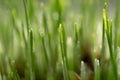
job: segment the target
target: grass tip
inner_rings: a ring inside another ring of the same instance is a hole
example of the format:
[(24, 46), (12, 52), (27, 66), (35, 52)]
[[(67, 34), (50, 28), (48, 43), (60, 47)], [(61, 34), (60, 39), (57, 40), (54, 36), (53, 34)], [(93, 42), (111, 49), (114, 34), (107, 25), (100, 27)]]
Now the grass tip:
[(59, 24), (59, 32), (62, 32), (63, 28), (62, 29), (62, 24)]
[(106, 9), (103, 9), (103, 18), (104, 22), (105, 30), (107, 30), (107, 16)]
[(32, 33), (33, 31), (33, 29), (31, 27), (29, 30), (29, 33)]
[(99, 60), (97, 59), (95, 59), (95, 62), (98, 67), (99, 65)]

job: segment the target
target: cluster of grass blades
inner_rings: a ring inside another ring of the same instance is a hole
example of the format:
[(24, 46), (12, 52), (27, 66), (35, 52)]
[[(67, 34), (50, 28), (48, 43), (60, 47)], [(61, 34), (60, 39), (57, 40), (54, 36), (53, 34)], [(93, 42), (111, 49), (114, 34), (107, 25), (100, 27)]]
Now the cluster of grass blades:
[[(18, 0), (18, 2), (15, 0), (11, 0), (11, 2), (8, 0), (0, 0), (0, 29), (0, 80), (120, 80), (119, 60), (119, 56), (120, 52), (117, 50), (120, 45), (119, 28), (120, 24), (119, 23), (120, 19), (119, 0), (115, 0), (116, 2), (114, 17), (115, 18), (109, 21), (109, 11), (107, 11), (109, 8), (108, 4), (112, 1), (102, 0), (101, 3), (97, 0), (82, 0), (78, 1), (66, 0), (67, 1), (61, 0), (45, 0), (43, 4), (42, 1), (36, 0)], [(78, 9), (71, 5), (74, 5), (75, 3)], [(98, 16), (102, 14), (102, 20)], [(97, 30), (99, 26), (101, 30)], [(101, 6), (104, 4), (103, 9)], [(96, 39), (99, 37), (101, 40)], [(96, 33), (102, 33), (102, 35)]]

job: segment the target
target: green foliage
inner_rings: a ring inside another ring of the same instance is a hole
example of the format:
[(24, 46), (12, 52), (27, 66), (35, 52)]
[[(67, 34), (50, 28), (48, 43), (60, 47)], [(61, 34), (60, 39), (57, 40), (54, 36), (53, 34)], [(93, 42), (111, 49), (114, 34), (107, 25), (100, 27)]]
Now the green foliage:
[[(119, 62), (117, 58), (118, 54), (117, 49), (119, 47), (120, 43), (119, 37), (120, 33), (119, 32), (119, 28), (120, 24), (119, 23), (120, 19), (119, 0), (115, 0), (115, 13), (112, 14), (111, 11), (114, 11), (109, 7), (113, 7), (109, 0), (100, 0), (102, 1), (94, 0), (79, 0), (81, 1), (73, 0), (52, 0), (46, 1), (48, 0), (43, 1), (35, 0), (0, 0), (0, 40), (0, 80), (119, 80), (120, 78), (118, 64), (117, 62)], [(111, 21), (108, 19), (111, 18), (111, 14), (114, 15)], [(102, 7), (104, 3), (103, 14), (102, 14)], [(100, 19), (103, 15), (103, 20)], [(98, 31), (99, 28), (103, 29)], [(107, 5), (110, 4), (110, 6)]]

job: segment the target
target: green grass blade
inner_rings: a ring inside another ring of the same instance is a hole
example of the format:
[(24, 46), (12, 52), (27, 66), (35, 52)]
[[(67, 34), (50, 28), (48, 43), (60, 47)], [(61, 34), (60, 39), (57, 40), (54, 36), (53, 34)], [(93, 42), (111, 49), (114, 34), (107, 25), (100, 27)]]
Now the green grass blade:
[(64, 28), (62, 24), (60, 24), (59, 27), (59, 32), (60, 46), (62, 56), (63, 68), (63, 72), (64, 80), (69, 80), (69, 79), (68, 70), (67, 72), (68, 68), (67, 56), (66, 47), (66, 42), (65, 35)]
[(118, 31), (120, 24), (119, 23), (120, 19), (120, 15), (119, 4), (120, 1), (118, 0), (116, 0), (116, 5), (115, 3), (116, 7), (115, 12), (114, 25), (115, 26), (114, 29), (114, 51), (116, 58), (117, 56), (117, 52), (118, 40)]
[(17, 14), (15, 9), (14, 8), (11, 12), (11, 16), (12, 20), (13, 29), (15, 29), (15, 31), (16, 31), (18, 36), (20, 36), (20, 32), (16, 24), (16, 14)]
[(108, 68), (106, 68), (105, 59), (106, 61), (106, 36), (105, 38), (106, 34), (105, 33), (107, 32), (105, 32), (107, 28), (107, 14), (106, 16), (107, 12), (106, 11), (107, 3), (105, 1), (104, 5), (103, 14), (103, 20), (102, 33), (102, 45), (101, 58), (100, 65), (101, 63), (101, 79), (106, 80), (108, 78), (104, 76), (107, 76), (107, 72)]
[(59, 28), (59, 32), (60, 44), (60, 45), (62, 56), (63, 61), (65, 57), (67, 60), (66, 47), (66, 41), (65, 36), (64, 27), (60, 24)]
[(63, 65), (63, 74), (64, 80), (70, 80), (69, 77), (67, 66), (66, 59), (64, 57), (63, 63), (62, 67)]
[(100, 80), (100, 67), (99, 60), (95, 59), (94, 63), (95, 73), (94, 72), (95, 76), (94, 74), (94, 80)]
[(88, 80), (88, 76), (86, 72), (86, 66), (84, 62), (82, 60), (81, 63), (81, 69), (80, 67), (81, 72), (80, 77), (81, 75), (81, 80)]
[(75, 40), (75, 46), (78, 42), (78, 37), (79, 39), (78, 33), (79, 35), (79, 30), (77, 26), (77, 24), (75, 24), (74, 28)]
[(22, 28), (22, 34), (25, 46), (26, 50), (25, 50), (27, 54), (28, 52), (28, 47), (27, 40), (25, 34), (24, 28), (24, 24), (23, 23), (21, 24)]
[(113, 47), (112, 40), (112, 22), (108, 21), (106, 9), (106, 6), (103, 10), (103, 20), (104, 22), (103, 23), (105, 27), (105, 31), (107, 36), (108, 46), (109, 47), (110, 59), (112, 64), (111, 64), (113, 69), (113, 73), (115, 78), (115, 80), (117, 80), (117, 66), (115, 58), (113, 54), (113, 50), (112, 45)]
[(29, 30), (29, 34), (30, 46), (30, 68), (31, 66), (30, 71), (30, 80), (34, 80), (35, 78), (35, 72), (34, 74), (35, 66), (35, 55), (33, 51), (33, 30), (31, 29)]
[(29, 35), (29, 18), (27, 8), (27, 1), (25, 0), (23, 0), (24, 7), (25, 15), (26, 22), (27, 32)]
[(43, 13), (42, 17), (44, 29), (45, 31), (45, 35), (47, 35), (49, 47), (50, 52), (53, 53), (51, 43), (51, 37), (50, 32), (48, 28), (48, 21), (46, 11), (44, 4), (42, 4)]
[(43, 50), (45, 57), (46, 62), (47, 60), (47, 65), (49, 62), (48, 56), (45, 44), (45, 38), (43, 33), (40, 33), (41, 40), (42, 44)]
[(28, 8), (29, 12), (29, 15), (30, 21), (33, 21), (35, 13), (35, 8), (34, 10), (35, 6), (35, 0), (29, 0), (29, 10)]

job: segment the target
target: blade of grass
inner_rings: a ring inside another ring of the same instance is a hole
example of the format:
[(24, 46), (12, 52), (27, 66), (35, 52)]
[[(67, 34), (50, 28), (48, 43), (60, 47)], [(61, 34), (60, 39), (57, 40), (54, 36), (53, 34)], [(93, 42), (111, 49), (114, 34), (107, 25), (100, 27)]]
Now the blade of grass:
[(43, 24), (45, 31), (46, 34), (48, 34), (48, 28), (47, 19), (46, 12), (44, 4), (41, 4), (42, 9), (43, 13), (42, 16)]
[[(74, 51), (73, 51), (74, 55), (73, 55), (74, 57), (73, 57), (74, 58), (74, 69), (78, 74), (80, 71), (79, 71), (79, 65), (78, 64), (79, 64), (79, 60), (80, 60), (80, 54), (79, 54), (80, 53), (80, 40), (81, 40), (81, 33), (80, 32), (82, 32), (80, 31), (80, 28), (78, 29), (78, 25), (77, 24), (74, 24), (74, 38), (75, 40), (74, 40)], [(79, 56), (78, 56), (79, 55)]]
[(28, 35), (29, 33), (29, 18), (27, 10), (27, 1), (25, 0), (23, 0), (24, 8), (26, 21), (27, 31)]
[(24, 28), (24, 24), (21, 24), (22, 28), (22, 34), (25, 46), (26, 50), (25, 48), (26, 53), (28, 53), (28, 49), (27, 40), (25, 34)]
[(49, 61), (48, 56), (45, 44), (44, 33), (41, 32), (40, 35), (42, 45), (45, 57), (45, 59), (48, 65)]
[(29, 3), (29, 10), (28, 8), (29, 12), (29, 17), (31, 22), (32, 21), (34, 17), (35, 12), (34, 14), (35, 11), (34, 6), (35, 8), (35, 0), (30, 0)]
[[(54, 80), (55, 77), (53, 71), (54, 70), (56, 69), (52, 66), (54, 66), (52, 62), (53, 62), (52, 59), (51, 60), (51, 62), (49, 58), (49, 57), (45, 43), (45, 34), (41, 32), (40, 35), (42, 46), (42, 47), (44, 54), (46, 62), (47, 67), (48, 66), (47, 70), (49, 79), (52, 78), (52, 80)], [(50, 57), (52, 58), (53, 55), (50, 53)]]
[[(51, 60), (50, 62), (52, 63), (50, 64), (54, 63), (56, 61), (53, 62), (53, 60), (55, 57), (53, 53), (53, 49), (51, 43), (51, 37), (50, 32), (48, 28), (48, 24), (46, 10), (44, 4), (40, 5), (42, 6), (43, 15), (42, 16), (43, 20), (42, 18), (43, 22), (43, 24), (45, 32), (45, 35), (47, 35), (48, 43), (49, 48), (49, 52), (51, 55), (50, 54)], [(55, 54), (56, 54), (56, 53), (55, 52)], [(57, 56), (56, 55), (56, 57), (57, 57)]]
[[(62, 4), (61, 0), (52, 0), (52, 10), (51, 11), (53, 12), (51, 12), (53, 27), (54, 25), (53, 32), (55, 40), (56, 38), (56, 37), (58, 34), (56, 30), (58, 30), (59, 26), (59, 24), (61, 24), (63, 20), (62, 19)], [(53, 14), (54, 14), (54, 15), (53, 16)]]
[(62, 5), (61, 0), (54, 0), (54, 8), (57, 8), (55, 10), (57, 11), (58, 15), (57, 27), (61, 22), (62, 24)]
[(67, 67), (66, 59), (64, 57), (63, 63), (64, 61), (63, 66), (63, 72), (64, 80), (70, 80)]
[(83, 61), (81, 61), (81, 69), (80, 67), (81, 75), (80, 73), (81, 80), (88, 80), (88, 77), (86, 71), (86, 67)]
[(64, 80), (70, 80), (68, 72), (68, 65), (67, 58), (66, 45), (66, 41), (64, 28), (61, 23), (59, 26), (59, 33), (60, 45), (62, 57), (63, 67), (63, 72)]
[(64, 28), (61, 23), (59, 26), (59, 33), (60, 45), (62, 56), (63, 62), (65, 57), (66, 60), (67, 59), (66, 48), (66, 44), (65, 33)]
[(18, 36), (20, 36), (20, 32), (16, 24), (16, 10), (14, 8), (11, 12), (12, 23), (13, 27), (17, 33)]
[(109, 28), (110, 26), (110, 31), (109, 35), (107, 35), (108, 44), (110, 53), (111, 63), (113, 64), (111, 64), (113, 69), (113, 73), (115, 78), (115, 80), (118, 80), (118, 78), (117, 74), (118, 76), (117, 71), (117, 66), (115, 56), (113, 53), (112, 42), (112, 22), (111, 20), (109, 24), (110, 24)]
[(95, 59), (94, 63), (95, 73), (94, 72), (95, 76), (94, 74), (94, 80), (100, 80), (100, 67), (99, 60)]
[[(105, 28), (106, 24), (105, 22), (104, 24), (104, 20), (106, 20), (106, 17), (104, 13), (103, 15), (104, 19), (103, 20), (102, 33), (102, 44), (101, 57), (101, 62), (100, 60), (101, 68), (101, 79), (106, 80), (108, 78), (104, 76), (107, 76), (106, 68), (107, 69), (105, 66), (106, 64), (105, 65), (105, 60), (106, 56), (105, 58), (106, 53), (105, 55), (106, 49), (105, 40), (106, 42), (105, 36), (105, 32), (106, 26)], [(107, 5), (105, 1), (104, 6), (105, 9)]]
[(108, 21), (106, 9), (105, 7), (103, 10), (103, 21), (105, 22), (103, 22), (105, 29), (105, 30), (107, 37), (108, 44), (110, 55), (111, 64), (113, 69), (113, 72), (115, 79), (116, 80), (118, 79), (117, 74), (117, 67), (115, 57), (113, 54), (112, 41), (112, 21)]
[(78, 38), (79, 36), (78, 37), (79, 31), (76, 23), (75, 25), (74, 30), (75, 34), (74, 32), (75, 36), (75, 44), (76, 46), (78, 42)]
[(29, 47), (27, 39), (25, 33), (26, 35), (24, 25), (23, 23), (21, 24), (22, 28), (22, 33), (23, 39), (25, 46), (25, 56), (27, 56), (26, 61), (27, 61), (25, 67), (25, 79), (28, 80), (30, 79), (30, 69), (29, 65), (30, 67), (29, 60)]
[(114, 29), (114, 49), (115, 57), (117, 57), (117, 48), (118, 44), (117, 46), (118, 42), (118, 30), (120, 25), (119, 24), (120, 17), (119, 4), (120, 1), (118, 0), (116, 0), (116, 5), (115, 3), (116, 7), (115, 12), (114, 25), (115, 26)]
[(35, 66), (35, 56), (33, 50), (33, 32), (31, 28), (29, 31), (30, 46), (30, 68), (31, 66), (30, 71), (31, 75), (30, 76), (30, 80), (35, 80), (35, 72), (34, 74)]

